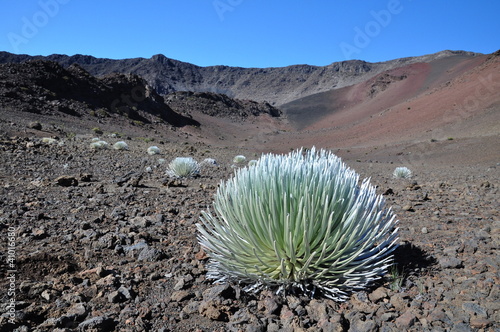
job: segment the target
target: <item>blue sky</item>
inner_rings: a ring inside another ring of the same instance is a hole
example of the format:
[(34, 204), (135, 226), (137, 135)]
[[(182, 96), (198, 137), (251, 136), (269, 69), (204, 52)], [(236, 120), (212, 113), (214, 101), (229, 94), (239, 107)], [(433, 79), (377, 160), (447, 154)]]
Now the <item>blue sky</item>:
[(248, 67), (278, 67), (297, 64), (327, 65), (333, 62), (356, 59), (374, 62), (433, 53), (446, 49), (490, 53), (500, 49), (500, 0), (471, 1), (405, 0), (287, 0), (148, 0), (144, 1), (114, 0), (0, 0), (0, 50), (20, 54), (40, 55), (59, 54), (82, 54), (117, 59), (140, 57), (148, 58), (160, 53), (168, 57), (202, 66), (221, 65)]

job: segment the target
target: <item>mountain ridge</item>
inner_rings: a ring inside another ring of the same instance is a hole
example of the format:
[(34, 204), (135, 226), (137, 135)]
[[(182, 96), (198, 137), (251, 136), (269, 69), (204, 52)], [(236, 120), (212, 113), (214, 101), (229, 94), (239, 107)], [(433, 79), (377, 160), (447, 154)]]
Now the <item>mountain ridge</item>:
[(420, 62), (430, 62), (440, 58), (458, 56), (474, 57), (480, 54), (475, 52), (445, 50), (440, 52), (421, 56), (401, 58), (382, 62), (372, 63), (360, 60), (351, 60), (335, 62), (325, 66), (317, 66), (302, 64), (279, 67), (255, 68), (233, 67), (221, 65), (203, 67), (169, 58), (161, 54), (154, 55), (150, 58), (108, 59), (79, 54), (70, 56), (58, 54), (43, 56), (18, 55), (6, 52), (0, 52), (0, 63), (15, 62), (22, 62), (32, 59), (44, 59), (57, 62), (65, 68), (75, 63), (81, 66), (92, 75), (101, 76), (113, 73), (134, 74), (140, 76), (162, 96), (172, 92), (183, 91), (223, 93), (232, 98), (252, 100), (259, 102), (268, 102), (272, 105), (279, 106), (310, 95), (359, 83), (384, 71), (408, 64)]

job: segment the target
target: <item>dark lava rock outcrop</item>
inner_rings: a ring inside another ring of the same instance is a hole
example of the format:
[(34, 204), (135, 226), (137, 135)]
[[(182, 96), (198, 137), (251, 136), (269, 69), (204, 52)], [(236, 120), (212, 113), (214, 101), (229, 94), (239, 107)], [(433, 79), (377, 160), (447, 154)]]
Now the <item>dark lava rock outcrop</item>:
[(200, 112), (207, 115), (241, 119), (246, 118), (251, 115), (256, 116), (263, 114), (268, 114), (273, 117), (281, 117), (282, 111), (266, 102), (259, 102), (248, 100), (242, 100), (230, 98), (227, 95), (207, 92), (186, 92), (182, 91), (171, 93), (165, 97), (167, 102), (172, 108), (178, 112), (183, 110)]
[(164, 98), (158, 94), (141, 78), (135, 75), (113, 74), (100, 78), (93, 76), (78, 65), (74, 64), (67, 68), (63, 67), (55, 62), (40, 60), (33, 60), (22, 63), (12, 63), (0, 65), (0, 103), (5, 111), (21, 111), (39, 114), (65, 114), (79, 117), (90, 115), (103, 118), (119, 115), (125, 116), (134, 121), (139, 121), (143, 123), (166, 122), (174, 126), (199, 125), (195, 120), (175, 112), (164, 102)]

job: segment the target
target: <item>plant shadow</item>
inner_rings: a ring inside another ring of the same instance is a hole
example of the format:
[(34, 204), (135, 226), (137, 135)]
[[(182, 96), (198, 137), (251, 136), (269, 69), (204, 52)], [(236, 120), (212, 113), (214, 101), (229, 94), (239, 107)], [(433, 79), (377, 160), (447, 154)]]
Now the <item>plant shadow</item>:
[(400, 245), (395, 249), (393, 253), (394, 257), (394, 264), (397, 268), (398, 272), (408, 275), (412, 274), (416, 274), (427, 269), (431, 266), (437, 263), (437, 260), (432, 256), (425, 252), (425, 251), (409, 242), (405, 242), (404, 244)]

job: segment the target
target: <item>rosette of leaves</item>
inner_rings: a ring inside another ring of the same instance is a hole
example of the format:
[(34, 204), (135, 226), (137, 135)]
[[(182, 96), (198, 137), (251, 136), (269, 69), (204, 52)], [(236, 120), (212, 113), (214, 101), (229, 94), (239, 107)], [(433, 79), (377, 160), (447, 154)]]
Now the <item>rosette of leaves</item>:
[(119, 141), (117, 142), (113, 145), (113, 148), (116, 150), (129, 150), (128, 144), (126, 142), (122, 141)]
[(286, 155), (264, 154), (254, 166), (238, 169), (232, 178), (221, 183), (216, 194), (212, 211), (202, 211), (201, 222), (197, 226), (199, 232), (198, 240), (209, 256), (207, 277), (218, 282), (237, 282), (244, 285), (244, 290), (257, 292), (264, 288), (270, 288), (280, 292), (292, 290), (299, 291), (313, 297), (315, 290), (334, 300), (343, 301), (354, 291), (364, 289), (372, 282), (382, 277), (392, 264), (393, 253), (398, 237), (397, 221), (390, 208), (386, 208), (383, 196), (376, 194), (375, 187), (366, 179), (359, 185), (359, 174), (345, 166), (339, 158), (329, 151), (312, 149), (304, 153), (301, 149)]
[(174, 177), (193, 177), (198, 175), (200, 170), (199, 164), (191, 157), (178, 157), (170, 162), (169, 167), (167, 174)]
[(396, 167), (393, 173), (393, 177), (396, 178), (408, 179), (411, 178), (412, 174), (411, 170), (406, 167)]
[(213, 166), (217, 166), (217, 161), (215, 159), (211, 158), (205, 158), (200, 164), (200, 166), (204, 166), (203, 167), (207, 166), (211, 167)]
[(242, 155), (236, 155), (233, 159), (233, 163), (238, 164), (244, 164), (242, 163), (246, 162), (246, 157)]
[(148, 146), (147, 152), (149, 155), (153, 155), (160, 154), (160, 149), (156, 146), (150, 146), (149, 148)]
[(92, 140), (92, 143), (90, 143), (90, 148), (96, 150), (104, 149), (108, 149), (109, 148), (109, 144), (105, 141), (101, 140)]
[(57, 143), (57, 140), (53, 138), (47, 137), (43, 137), (42, 140), (42, 142), (47, 144), (49, 145)]

